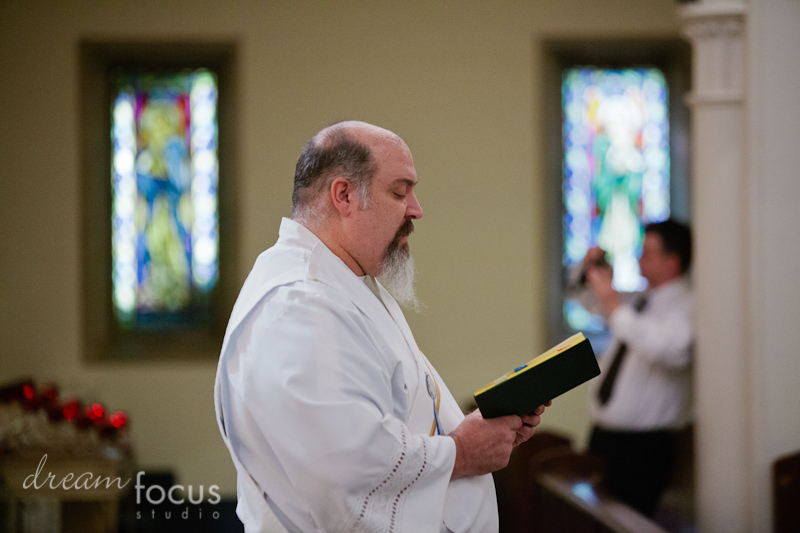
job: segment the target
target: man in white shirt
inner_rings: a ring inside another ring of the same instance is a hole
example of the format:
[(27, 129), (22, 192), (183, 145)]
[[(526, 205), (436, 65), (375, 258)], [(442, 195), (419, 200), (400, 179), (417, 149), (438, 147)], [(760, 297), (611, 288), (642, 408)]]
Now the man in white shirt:
[(361, 122), (343, 122), (324, 129), (306, 144), (296, 166), (292, 219), (283, 219), (277, 244), (259, 256), (234, 307), (223, 344), (215, 387), (215, 403), (220, 429), (238, 472), (238, 513), (248, 533), (268, 531), (497, 532), (497, 506), (490, 472), (506, 466), (512, 448), (531, 437), (545, 406), (526, 416), (483, 419), (476, 410), (465, 418), (440, 376), (418, 348), (397, 301), (414, 308), (413, 264), (408, 251), (408, 237), (423, 212), (415, 194), (417, 175), (408, 146), (392, 132)]
[(649, 282), (645, 293), (621, 294), (614, 290), (611, 283), (613, 273), (604, 259), (604, 252), (598, 248), (590, 249), (578, 270), (585, 274), (585, 291), (578, 296), (588, 309), (605, 317), (613, 338), (601, 362), (601, 377), (593, 382), (590, 392), (590, 412), (594, 424), (589, 445), (590, 450), (606, 456), (608, 460), (606, 486), (610, 493), (646, 515), (652, 516), (669, 481), (675, 460), (675, 432), (689, 423), (691, 395), (691, 367), (694, 336), (692, 293), (686, 276), (691, 261), (691, 235), (688, 227), (673, 220), (646, 225), (642, 254), (639, 262), (642, 275)]

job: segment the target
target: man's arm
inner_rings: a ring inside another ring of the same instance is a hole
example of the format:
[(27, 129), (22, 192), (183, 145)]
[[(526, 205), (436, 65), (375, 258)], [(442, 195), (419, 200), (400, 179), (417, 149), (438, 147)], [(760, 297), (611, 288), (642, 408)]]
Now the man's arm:
[(676, 368), (680, 368), (689, 364), (691, 357), (690, 347), (693, 341), (692, 310), (691, 300), (688, 296), (684, 301), (676, 302), (676, 307), (669, 313), (656, 315), (636, 312), (632, 307), (622, 304), (620, 295), (612, 286), (612, 272), (608, 269), (598, 267), (587, 269), (587, 284), (595, 297), (604, 316), (615, 338), (625, 342), (628, 346), (657, 364)]
[(614, 336), (626, 342), (631, 348), (655, 364), (673, 368), (683, 368), (691, 362), (691, 347), (693, 343), (693, 315), (691, 299), (687, 296), (686, 301), (677, 302), (675, 308), (669, 313), (656, 315), (645, 313), (637, 313), (626, 306), (621, 307), (609, 319), (609, 325)]

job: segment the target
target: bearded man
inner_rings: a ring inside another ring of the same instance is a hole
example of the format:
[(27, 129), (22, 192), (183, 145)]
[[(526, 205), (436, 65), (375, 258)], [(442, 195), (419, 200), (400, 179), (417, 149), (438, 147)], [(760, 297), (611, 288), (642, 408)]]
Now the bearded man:
[(282, 220), (278, 242), (257, 259), (233, 310), (224, 341), (215, 386), (215, 402), (219, 426), (238, 473), (238, 512), (247, 532), (273, 531), (490, 532), (498, 530), (497, 506), (491, 472), (507, 465), (512, 447), (529, 439), (545, 406), (528, 415), (484, 420), (477, 410), (465, 418), (438, 373), (420, 351), (397, 302), (413, 309), (417, 304), (413, 286), (414, 264), (407, 247), (414, 221), (424, 214), (415, 194), (417, 176), (409, 148), (396, 134), (364, 122), (343, 122), (324, 129), (305, 144), (295, 171), (292, 219)]

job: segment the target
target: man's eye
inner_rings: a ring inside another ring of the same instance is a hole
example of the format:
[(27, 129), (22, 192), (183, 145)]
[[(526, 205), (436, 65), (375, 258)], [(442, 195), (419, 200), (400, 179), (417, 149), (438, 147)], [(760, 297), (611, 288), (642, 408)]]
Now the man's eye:
[(395, 193), (395, 196), (400, 199), (404, 199), (406, 196), (405, 194), (397, 193)]

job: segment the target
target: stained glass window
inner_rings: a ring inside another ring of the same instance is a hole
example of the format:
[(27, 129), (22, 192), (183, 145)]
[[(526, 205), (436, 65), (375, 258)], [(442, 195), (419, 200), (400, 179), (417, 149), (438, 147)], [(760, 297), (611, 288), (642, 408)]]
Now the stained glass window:
[(218, 233), (217, 86), (214, 74), (206, 69), (172, 74), (119, 75), (114, 80), (111, 138), (112, 142), (112, 299), (116, 318), (123, 329), (171, 329), (208, 324), (211, 318), (211, 296), (218, 277)]
[[(590, 68), (571, 68), (563, 71), (562, 88), (564, 159), (563, 163), (564, 241), (563, 265), (567, 268), (580, 261), (590, 247), (599, 246), (607, 251), (607, 258), (614, 269), (613, 284), (618, 291), (642, 290), (647, 284), (639, 272), (638, 259), (641, 252), (644, 223), (666, 220), (670, 212), (669, 182), (670, 166), (667, 86), (663, 73), (656, 68), (618, 70)], [(602, 329), (602, 319), (587, 312), (576, 300), (566, 299), (564, 306), (565, 319), (572, 329), (594, 331)]]

